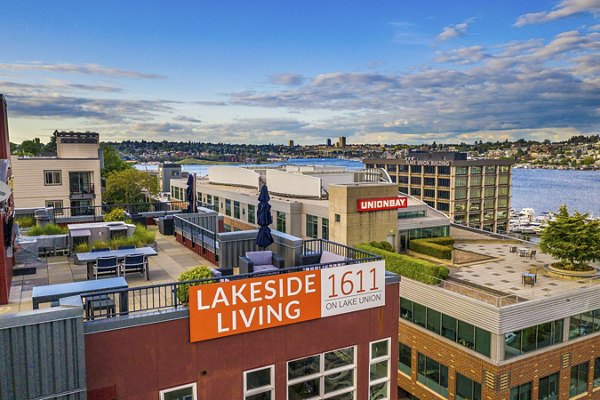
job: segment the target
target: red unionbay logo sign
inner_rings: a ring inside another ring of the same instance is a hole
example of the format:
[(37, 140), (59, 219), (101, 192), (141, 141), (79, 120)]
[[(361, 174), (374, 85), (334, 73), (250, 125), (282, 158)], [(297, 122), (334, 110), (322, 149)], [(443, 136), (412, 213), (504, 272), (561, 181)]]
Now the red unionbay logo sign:
[(384, 198), (376, 198), (358, 199), (357, 204), (357, 211), (360, 212), (376, 211), (385, 210), (389, 210), (407, 207), (407, 197), (386, 197)]

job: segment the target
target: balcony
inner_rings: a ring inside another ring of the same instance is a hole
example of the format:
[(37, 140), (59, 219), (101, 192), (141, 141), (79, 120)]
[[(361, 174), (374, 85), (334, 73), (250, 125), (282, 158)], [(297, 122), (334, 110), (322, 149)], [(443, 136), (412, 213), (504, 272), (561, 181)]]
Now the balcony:
[(86, 200), (95, 198), (95, 189), (93, 183), (70, 183), (70, 200)]

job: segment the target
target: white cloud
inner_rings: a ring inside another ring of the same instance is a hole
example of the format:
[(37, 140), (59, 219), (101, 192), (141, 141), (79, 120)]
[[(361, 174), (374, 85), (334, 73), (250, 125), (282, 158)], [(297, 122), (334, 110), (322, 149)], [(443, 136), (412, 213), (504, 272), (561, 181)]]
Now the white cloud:
[(271, 83), (279, 85), (288, 86), (298, 86), (304, 82), (304, 78), (302, 75), (295, 73), (280, 73), (271, 75), (270, 79)]
[(552, 11), (546, 11), (529, 13), (519, 16), (513, 26), (520, 27), (531, 24), (538, 24), (564, 18), (583, 13), (590, 13), (596, 16), (600, 14), (600, 0), (562, 0), (554, 7)]
[(438, 36), (438, 40), (443, 41), (449, 40), (458, 37), (462, 36), (466, 34), (470, 23), (473, 22), (474, 18), (470, 18), (457, 24), (446, 26)]
[(81, 65), (73, 64), (51, 64), (34, 62), (32, 63), (12, 63), (14, 64), (4, 63), (0, 63), (0, 70), (25, 71), (39, 71), (59, 73), (75, 73), (91, 75), (101, 75), (122, 78), (149, 79), (163, 79), (167, 77), (161, 75), (121, 69), (94, 64), (85, 64)]

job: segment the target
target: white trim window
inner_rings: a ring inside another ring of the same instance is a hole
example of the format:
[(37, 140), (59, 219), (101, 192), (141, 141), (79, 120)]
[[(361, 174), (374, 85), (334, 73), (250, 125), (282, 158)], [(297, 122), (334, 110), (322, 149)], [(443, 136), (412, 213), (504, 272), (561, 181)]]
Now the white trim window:
[(167, 389), (161, 390), (159, 393), (159, 400), (197, 400), (197, 385), (195, 382), (193, 383), (179, 386)]
[(262, 367), (247, 371), (244, 371), (243, 381), (244, 393), (244, 400), (275, 400), (275, 366), (271, 365), (266, 367)]
[(308, 399), (343, 399), (352, 400), (356, 398), (356, 345), (345, 348), (339, 349), (287, 362), (287, 400)]
[(370, 365), (369, 368), (369, 400), (388, 400), (390, 396), (390, 389), (389, 384), (390, 378), (391, 342), (390, 338), (376, 341), (370, 343), (369, 354)]

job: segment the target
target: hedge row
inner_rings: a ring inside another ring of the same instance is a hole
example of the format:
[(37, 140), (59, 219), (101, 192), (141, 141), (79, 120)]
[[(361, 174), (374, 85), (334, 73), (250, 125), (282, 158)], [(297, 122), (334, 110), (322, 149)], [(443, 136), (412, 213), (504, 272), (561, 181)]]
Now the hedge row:
[(399, 275), (427, 284), (438, 284), (440, 280), (446, 279), (449, 273), (448, 268), (423, 260), (416, 259), (412, 257), (384, 250), (374, 247), (369, 244), (360, 244), (354, 247), (381, 256), (385, 261), (386, 265), (386, 269)]
[(454, 239), (449, 237), (444, 237), (442, 238), (414, 239), (409, 242), (409, 249), (416, 252), (441, 259), (452, 259), (452, 254)]

